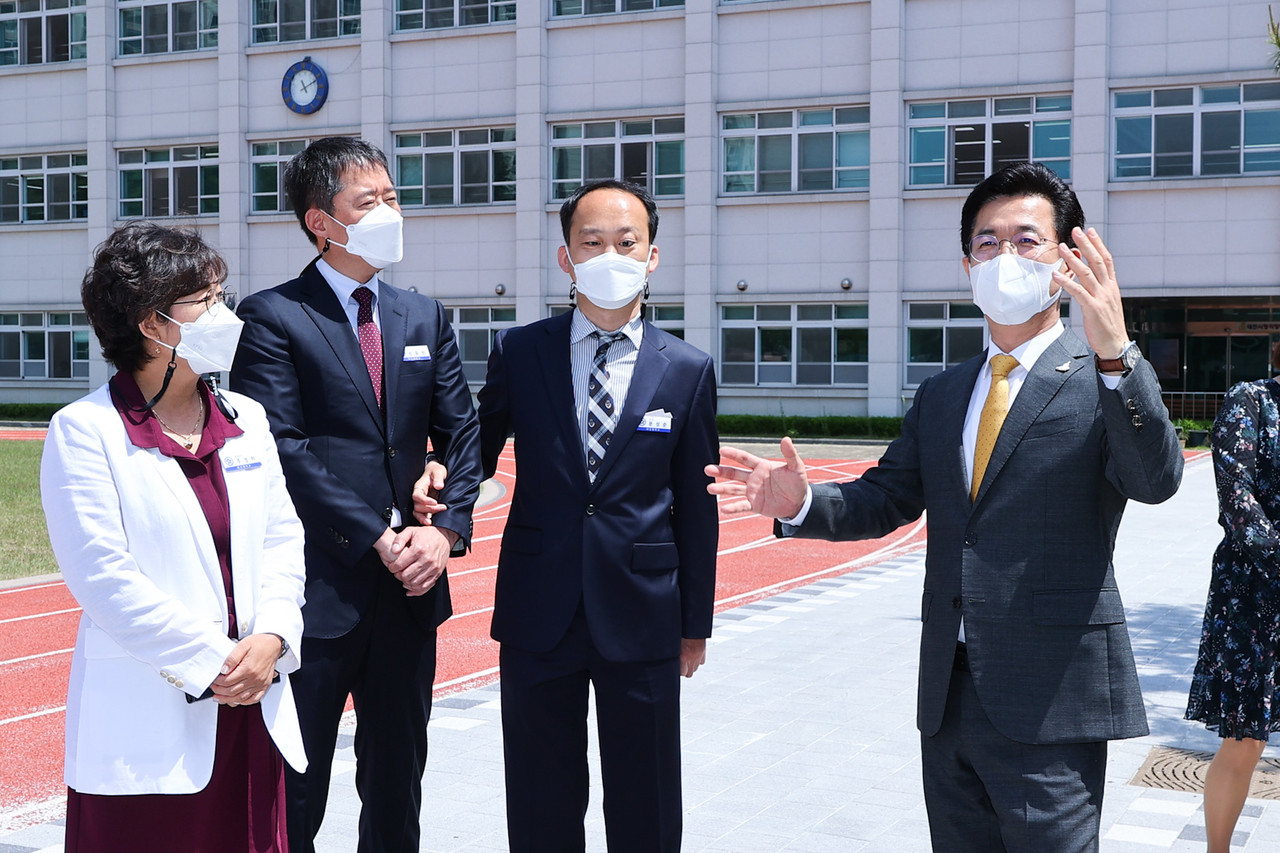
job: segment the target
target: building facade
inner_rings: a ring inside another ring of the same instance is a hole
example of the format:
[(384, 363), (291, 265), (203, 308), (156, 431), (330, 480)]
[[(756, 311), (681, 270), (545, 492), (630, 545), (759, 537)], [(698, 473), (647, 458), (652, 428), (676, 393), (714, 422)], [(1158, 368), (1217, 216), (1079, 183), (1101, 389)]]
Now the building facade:
[(556, 264), (559, 201), (583, 180), (614, 176), (644, 182), (660, 201), (660, 268), (652, 279), (651, 317), (715, 356), (723, 412), (898, 415), (923, 378), (982, 349), (985, 332), (960, 264), (959, 210), (971, 186), (1004, 163), (1029, 157), (1067, 177), (1115, 255), (1134, 337), (1153, 360), (1179, 414), (1241, 380), (1266, 375), (1271, 342), (1280, 338), (1280, 77), (1271, 66), (1266, 2), (1169, 0), (219, 0), (0, 0), (0, 401), (54, 401), (76, 398), (108, 376), (80, 309), (78, 287), (93, 248), (124, 220), (141, 216), (194, 225), (226, 255), (239, 294), (268, 288), (296, 275), (314, 255), (280, 191), (281, 165), (312, 138), (357, 134), (387, 151), (405, 215), (406, 256), (384, 276), (391, 284), (433, 294), (451, 309), (470, 379), (479, 384), (493, 333), (565, 309), (569, 283)]

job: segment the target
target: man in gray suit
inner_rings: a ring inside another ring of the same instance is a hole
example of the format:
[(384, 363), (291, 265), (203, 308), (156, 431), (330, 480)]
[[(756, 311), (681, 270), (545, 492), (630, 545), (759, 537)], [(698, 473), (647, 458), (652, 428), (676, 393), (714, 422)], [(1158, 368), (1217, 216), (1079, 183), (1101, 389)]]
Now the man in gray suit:
[[(766, 461), (734, 448), (721, 449), (727, 464), (707, 468), (728, 515), (755, 512), (779, 519), (778, 535), (844, 540), (879, 537), (928, 511), (928, 546), (923, 598), (917, 722), (921, 735), (924, 790), (934, 851), (1097, 851), (1108, 740), (1146, 735), (1148, 729), (1111, 555), (1126, 500), (1157, 503), (1171, 497), (1180, 483), (1183, 459), (1152, 368), (1128, 339), (1113, 260), (1094, 228), (1086, 229), (1077, 197), (1049, 168), (1020, 162), (979, 183), (964, 205), (961, 224), (962, 262), (991, 332), (988, 352), (921, 382), (898, 437), (873, 469), (854, 482), (809, 486), (802, 461), (788, 438), (782, 441), (783, 462)], [(1063, 290), (1075, 300), (1089, 346), (1062, 325), (1057, 302)]]

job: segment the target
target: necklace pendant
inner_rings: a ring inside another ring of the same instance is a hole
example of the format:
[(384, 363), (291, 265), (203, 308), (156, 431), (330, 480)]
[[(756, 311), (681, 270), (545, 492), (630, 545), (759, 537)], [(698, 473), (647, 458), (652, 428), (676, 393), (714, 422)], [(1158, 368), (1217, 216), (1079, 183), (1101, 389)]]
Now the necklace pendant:
[(190, 451), (193, 447), (193, 441), (186, 441), (185, 444), (186, 449)]

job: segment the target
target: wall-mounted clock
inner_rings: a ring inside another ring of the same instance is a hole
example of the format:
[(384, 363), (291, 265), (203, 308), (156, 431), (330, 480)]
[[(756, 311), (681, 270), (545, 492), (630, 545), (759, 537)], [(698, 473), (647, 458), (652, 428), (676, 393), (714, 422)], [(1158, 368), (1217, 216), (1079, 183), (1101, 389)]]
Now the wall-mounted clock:
[(282, 77), (281, 94), (285, 104), (289, 109), (299, 114), (308, 115), (317, 112), (325, 102), (330, 88), (326, 72), (308, 56), (290, 66)]

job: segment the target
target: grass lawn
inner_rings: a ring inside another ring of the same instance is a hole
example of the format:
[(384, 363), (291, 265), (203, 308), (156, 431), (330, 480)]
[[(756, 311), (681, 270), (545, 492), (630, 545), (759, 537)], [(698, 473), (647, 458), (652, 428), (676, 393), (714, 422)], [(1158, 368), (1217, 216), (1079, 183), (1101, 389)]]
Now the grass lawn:
[(58, 571), (49, 542), (39, 494), (39, 466), (43, 445), (42, 441), (14, 440), (0, 442), (0, 580), (46, 574)]

